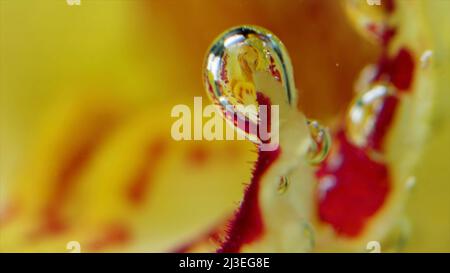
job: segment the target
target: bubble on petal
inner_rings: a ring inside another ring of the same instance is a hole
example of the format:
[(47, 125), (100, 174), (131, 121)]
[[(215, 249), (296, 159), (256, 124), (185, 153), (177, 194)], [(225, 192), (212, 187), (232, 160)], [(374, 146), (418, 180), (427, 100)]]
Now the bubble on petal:
[(307, 123), (311, 138), (311, 143), (307, 154), (310, 164), (319, 164), (325, 159), (329, 152), (331, 145), (331, 138), (327, 128), (324, 127), (314, 120), (308, 120)]
[[(204, 66), (204, 80), (208, 95), (215, 104), (220, 107), (222, 113), (227, 120), (235, 125), (238, 120), (243, 121), (247, 124), (258, 125), (258, 110), (242, 112), (237, 108), (240, 104), (245, 106), (258, 104), (254, 77), (255, 73), (263, 72), (268, 77), (281, 84), (285, 94), (275, 98), (269, 97), (272, 104), (281, 104), (276, 100), (281, 97), (290, 105), (295, 105), (295, 89), (290, 59), (286, 50), (278, 38), (267, 30), (254, 26), (239, 26), (226, 31), (215, 40), (207, 54)], [(257, 90), (265, 95), (267, 90)], [(253, 132), (244, 131), (247, 135)]]
[(384, 101), (389, 97), (396, 95), (395, 88), (387, 84), (381, 84), (374, 84), (365, 91), (358, 95), (351, 104), (351, 105), (347, 114), (347, 134), (351, 142), (358, 147), (363, 147), (367, 145), (369, 138), (374, 132), (378, 116), (382, 108)]
[(282, 194), (286, 192), (289, 186), (290, 182), (288, 177), (286, 176), (282, 176), (280, 179), (278, 186), (277, 191), (279, 194)]

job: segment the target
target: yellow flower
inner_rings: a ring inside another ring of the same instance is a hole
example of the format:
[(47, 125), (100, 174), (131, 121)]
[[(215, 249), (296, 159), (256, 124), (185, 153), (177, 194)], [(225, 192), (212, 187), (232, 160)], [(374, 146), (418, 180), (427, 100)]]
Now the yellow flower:
[[(193, 96), (206, 96), (201, 78), (204, 54), (212, 40), (225, 29), (240, 24), (257, 24), (269, 29), (284, 42), (291, 56), (299, 95), (299, 108), (309, 117), (315, 117), (330, 125), (345, 111), (353, 96), (353, 86), (361, 69), (367, 64), (376, 62), (381, 50), (377, 44), (367, 41), (355, 31), (344, 5), (335, 1), (81, 1), (81, 6), (69, 5), (64, 1), (22, 1), (6, 0), (0, 2), (0, 93), (0, 152), (0, 252), (66, 252), (68, 242), (79, 241), (82, 251), (215, 251), (224, 235), (222, 228), (242, 198), (245, 183), (249, 182), (256, 157), (254, 144), (245, 141), (177, 142), (170, 138), (171, 108), (177, 104), (192, 104)], [(421, 54), (430, 49), (433, 53), (425, 70), (417, 66), (413, 91), (414, 97), (403, 111), (411, 111), (410, 119), (396, 121), (386, 145), (390, 161), (403, 180), (402, 170), (410, 168), (407, 161), (398, 162), (397, 154), (419, 161), (413, 172), (418, 183), (408, 199), (406, 210), (411, 220), (412, 231), (406, 251), (450, 251), (450, 205), (448, 200), (450, 172), (445, 161), (450, 148), (449, 97), (446, 90), (450, 82), (448, 20), (449, 4), (444, 1), (397, 0), (395, 12), (389, 20), (400, 28), (388, 53), (393, 56), (404, 44), (412, 51), (416, 64), (420, 63)], [(318, 250), (353, 249), (352, 243), (337, 237), (325, 227), (317, 242)], [(424, 141), (422, 154), (405, 145), (408, 136)], [(380, 230), (393, 223), (392, 219), (376, 218), (372, 229)], [(421, 104), (428, 90), (433, 93), (432, 105)], [(259, 250), (278, 249), (267, 240)], [(370, 236), (359, 238), (358, 247), (370, 240)], [(405, 127), (415, 130), (407, 135)], [(396, 208), (395, 202), (384, 209)], [(420, 134), (429, 132), (426, 139)]]

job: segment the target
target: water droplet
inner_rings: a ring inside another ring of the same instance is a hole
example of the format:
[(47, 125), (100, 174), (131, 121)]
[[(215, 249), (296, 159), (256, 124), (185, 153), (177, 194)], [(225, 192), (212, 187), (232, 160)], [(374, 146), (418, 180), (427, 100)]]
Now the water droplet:
[(420, 60), (421, 68), (424, 69), (428, 68), (430, 64), (432, 56), (433, 56), (433, 51), (429, 50), (425, 50), (427, 51), (424, 51), (420, 58)]
[(378, 73), (378, 68), (375, 64), (371, 64), (366, 66), (361, 70), (361, 71), (358, 77), (355, 82), (354, 87), (355, 94), (356, 93), (360, 93), (366, 91), (371, 84), (375, 79)]
[(415, 187), (416, 183), (416, 177), (414, 176), (410, 176), (406, 181), (405, 185), (408, 192), (409, 191), (410, 191)]
[(303, 222), (302, 220), (303, 231), (303, 235), (308, 239), (309, 245), (309, 250), (311, 251), (315, 246), (315, 234), (314, 229), (308, 221), (304, 220)]
[[(221, 34), (213, 43), (206, 57), (204, 68), (204, 81), (207, 92), (213, 102), (220, 107), (224, 117), (235, 125), (237, 120), (243, 121), (250, 126), (258, 125), (258, 111), (256, 106), (254, 111), (242, 111), (243, 108), (238, 106), (257, 105), (255, 73), (265, 73), (264, 75), (280, 83), (285, 94), (281, 96), (274, 97), (267, 94), (268, 90), (257, 90), (269, 98), (272, 104), (280, 105), (284, 104), (295, 105), (295, 89), (291, 64), (288, 54), (280, 40), (274, 35), (265, 29), (254, 26), (240, 26), (228, 30)], [(243, 132), (248, 136), (249, 132)], [(251, 139), (256, 139), (253, 135)]]
[(317, 164), (321, 162), (325, 159), (329, 152), (331, 144), (331, 138), (329, 133), (327, 129), (319, 124), (317, 121), (312, 120), (308, 120), (307, 123), (311, 138), (311, 144), (308, 150), (307, 156), (310, 164)]
[(336, 177), (332, 175), (327, 175), (319, 179), (318, 189), (319, 199), (322, 200), (326, 197), (327, 193), (331, 190), (336, 186)]
[(282, 176), (280, 179), (278, 186), (277, 191), (279, 194), (282, 194), (286, 192), (289, 186), (290, 182), (288, 177), (286, 176)]
[(397, 248), (399, 252), (400, 251), (405, 248), (411, 237), (412, 227), (411, 229), (411, 224), (409, 220), (405, 215), (400, 221), (399, 226), (400, 224), (399, 230), (400, 228), (399, 236), (397, 244)]
[(388, 234), (385, 236), (384, 241), (383, 247), (386, 251), (391, 252), (401, 252), (405, 247), (409, 241), (411, 237), (411, 224), (407, 216), (401, 216), (392, 227)]
[(387, 17), (386, 9), (381, 5), (369, 5), (366, 1), (358, 0), (347, 0), (345, 3), (345, 10), (352, 24), (359, 33), (364, 37), (372, 41), (377, 42), (381, 42), (385, 39), (388, 32)]
[(352, 143), (360, 147), (366, 146), (369, 138), (373, 133), (375, 128), (376, 122), (384, 102), (387, 98), (396, 94), (394, 87), (386, 84), (372, 84), (365, 93), (363, 92), (357, 96), (351, 104), (347, 116), (347, 135)]
[(381, 253), (381, 245), (379, 241), (369, 241), (366, 246), (366, 250), (370, 253)]
[[(263, 116), (257, 107), (253, 107), (254, 111), (247, 111), (247, 106), (255, 106), (264, 98), (264, 104), (279, 105), (280, 119), (289, 110), (296, 109), (296, 96), (291, 63), (287, 52), (280, 40), (274, 35), (263, 28), (252, 26), (239, 26), (226, 31), (214, 41), (206, 57), (204, 68), (204, 80), (206, 89), (210, 98), (221, 110), (222, 115), (249, 139), (259, 144), (264, 143), (264, 139), (253, 130), (247, 131), (246, 128), (257, 128)], [(311, 146), (308, 152), (308, 158), (312, 164), (320, 163), (328, 153), (331, 143), (328, 131), (313, 120), (309, 124), (311, 137)]]

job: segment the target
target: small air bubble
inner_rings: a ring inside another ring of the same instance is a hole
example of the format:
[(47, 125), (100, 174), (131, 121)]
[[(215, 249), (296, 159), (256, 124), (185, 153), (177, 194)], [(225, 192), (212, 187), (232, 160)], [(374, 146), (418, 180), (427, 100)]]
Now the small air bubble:
[(428, 68), (430, 65), (431, 60), (433, 55), (433, 51), (429, 50), (425, 50), (427, 51), (424, 51), (420, 58), (420, 60), (421, 68), (424, 69)]
[(319, 164), (325, 159), (329, 152), (331, 144), (331, 138), (327, 129), (314, 120), (308, 120), (307, 123), (311, 138), (311, 144), (308, 150), (307, 156), (310, 164)]
[[(293, 105), (295, 94), (295, 89), (290, 61), (287, 51), (277, 37), (265, 29), (254, 26), (238, 26), (225, 32), (218, 37), (208, 51), (204, 66), (204, 81), (207, 92), (211, 99), (222, 111), (223, 116), (229, 121), (234, 124), (236, 120), (242, 120), (255, 127), (258, 123), (259, 117), (258, 111), (243, 111), (238, 106), (257, 106), (257, 95), (255, 90), (254, 73), (263, 72), (281, 84), (285, 92), (285, 96), (281, 96), (284, 102)], [(257, 140), (257, 136), (251, 132), (244, 132), (249, 139)], [(272, 100), (271, 104), (278, 105), (283, 104), (279, 101)], [(265, 90), (258, 90), (263, 94)]]
[(407, 190), (409, 191), (413, 189), (415, 187), (416, 183), (416, 178), (415, 176), (411, 176), (407, 178), (405, 185)]
[(284, 176), (283, 175), (280, 179), (279, 184), (277, 190), (278, 193), (281, 194), (285, 193), (286, 192), (288, 188), (290, 183), (288, 177)]

